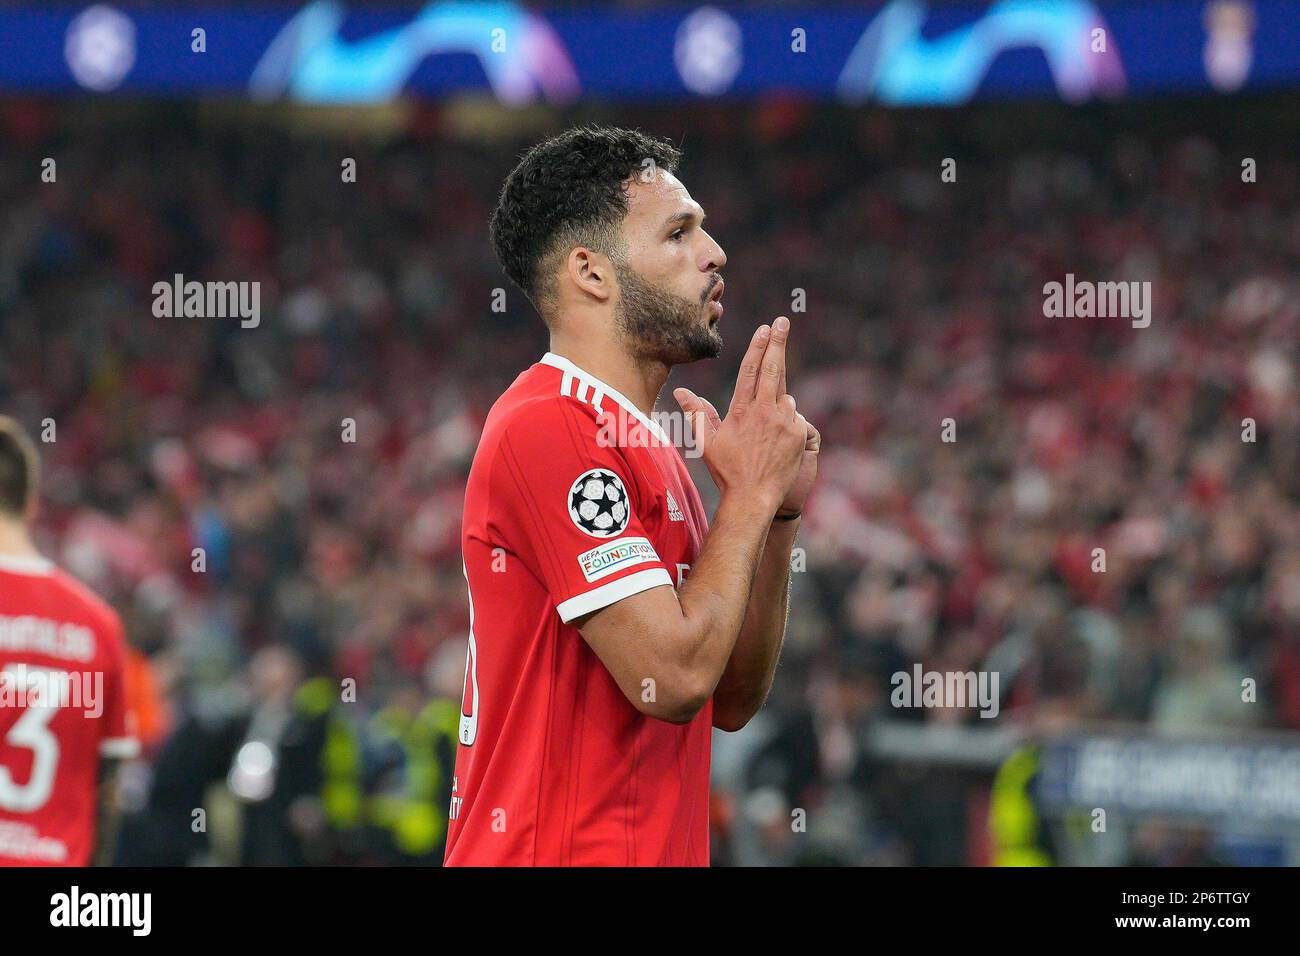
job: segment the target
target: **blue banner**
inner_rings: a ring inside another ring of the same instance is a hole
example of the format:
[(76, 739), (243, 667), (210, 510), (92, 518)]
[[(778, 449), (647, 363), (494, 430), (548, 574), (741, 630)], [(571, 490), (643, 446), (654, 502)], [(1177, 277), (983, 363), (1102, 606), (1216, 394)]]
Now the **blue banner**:
[(489, 91), (504, 104), (565, 103), (581, 97), (695, 99), (786, 93), (853, 104), (872, 102), (898, 106), (956, 105), (978, 98), (1055, 98), (1071, 102), (1173, 93), (1223, 93), (1300, 85), (1300, 5), (1293, 0), (1156, 0), (1144, 3), (1073, 0), (1002, 0), (983, 6), (948, 6), (901, 0), (861, 8), (827, 7), (757, 10), (712, 5), (640, 11), (606, 9), (547, 11), (512, 3), (433, 2), (423, 6), (376, 9), (323, 0), (298, 7), (244, 9), (220, 7), (147, 8), (102, 4), (53, 9), (36, 6), (0, 9), (0, 91), (183, 96), (230, 95), (327, 103), (377, 103), (402, 94), (438, 97), (466, 90)]
[(1056, 742), (1045, 750), (1038, 790), (1044, 806), (1054, 810), (1103, 808), (1109, 813), (1140, 815), (1159, 814), (1205, 818), (1230, 817), (1236, 824), (1279, 823), (1300, 827), (1300, 744), (1233, 741), (1186, 741), (1152, 738), (1099, 737)]

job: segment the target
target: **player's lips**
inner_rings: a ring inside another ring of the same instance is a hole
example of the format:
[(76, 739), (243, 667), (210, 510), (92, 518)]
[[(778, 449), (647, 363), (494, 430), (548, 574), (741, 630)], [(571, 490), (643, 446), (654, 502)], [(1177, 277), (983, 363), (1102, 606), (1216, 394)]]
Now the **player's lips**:
[(710, 294), (707, 301), (712, 306), (719, 317), (723, 314), (724, 308), (720, 301), (725, 289), (725, 281), (719, 278), (713, 290)]

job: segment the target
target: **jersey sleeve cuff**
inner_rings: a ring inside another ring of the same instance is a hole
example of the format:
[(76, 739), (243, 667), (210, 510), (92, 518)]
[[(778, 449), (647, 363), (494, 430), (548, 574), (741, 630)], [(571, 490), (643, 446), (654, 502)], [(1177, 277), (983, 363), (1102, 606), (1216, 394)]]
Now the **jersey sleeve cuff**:
[(104, 738), (100, 743), (99, 751), (102, 756), (117, 759), (132, 759), (140, 753), (141, 748), (138, 740), (130, 737), (119, 737), (117, 738)]
[(563, 622), (568, 623), (575, 618), (607, 606), (625, 598), (657, 586), (665, 585), (672, 586), (672, 579), (663, 567), (642, 570), (573, 597), (557, 605), (557, 610)]

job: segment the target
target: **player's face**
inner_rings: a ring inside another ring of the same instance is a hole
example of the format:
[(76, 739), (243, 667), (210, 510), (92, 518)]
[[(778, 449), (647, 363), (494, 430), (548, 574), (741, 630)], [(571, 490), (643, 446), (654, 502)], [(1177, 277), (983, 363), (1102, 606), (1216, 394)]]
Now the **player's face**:
[(719, 270), (727, 263), (724, 251), (702, 227), (704, 213), (679, 180), (661, 169), (650, 183), (634, 178), (629, 189), (629, 209), (623, 225), (628, 261), (615, 264), (620, 294), (615, 310), (619, 332), (637, 354), (674, 365), (719, 355), (723, 343), (718, 327), (721, 311)]

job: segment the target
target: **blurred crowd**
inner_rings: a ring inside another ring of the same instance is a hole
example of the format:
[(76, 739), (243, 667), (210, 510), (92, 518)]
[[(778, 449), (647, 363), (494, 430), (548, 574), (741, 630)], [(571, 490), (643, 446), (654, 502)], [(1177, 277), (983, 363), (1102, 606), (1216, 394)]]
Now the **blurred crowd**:
[[(1282, 118), (1296, 103), (1280, 99), (1075, 110), (1038, 104), (940, 112), (845, 111), (791, 103), (582, 111), (500, 135), (500, 120), (469, 136), (439, 109), (413, 109), (395, 136), (295, 128), (268, 112), (220, 113), (178, 103), (112, 113), (21, 101), (0, 106), (0, 405), (43, 440), (42, 548), (121, 609), (134, 650), (146, 757), (123, 776), (119, 862), (435, 862), (440, 856), (468, 619), (458, 542), (464, 478), (490, 404), (547, 346), (543, 326), (494, 261), (485, 226), (502, 180), (523, 148), (564, 124), (595, 119), (668, 135), (686, 151), (681, 175), (728, 255), (727, 349), (719, 360), (675, 370), (672, 382), (724, 401), (751, 328), (784, 313), (793, 320), (790, 390), (824, 435), (820, 482), (803, 519), (788, 640), (771, 702), (749, 729), (716, 741), (715, 862), (965, 863), (991, 860), (987, 772), (884, 762), (865, 743), (880, 721), (1008, 726), (1044, 733), (1083, 721), (1121, 721), (1171, 735), (1300, 729), (1300, 267), (1300, 170)], [(968, 709), (892, 709), (890, 674), (923, 668), (1000, 674), (1001, 715), (987, 722)], [(1043, 285), (1066, 277), (1152, 283), (1153, 320), (1045, 318)], [(184, 279), (261, 282), (261, 321), (153, 317), (152, 285)], [(240, 834), (228, 847), (192, 819), (218, 783)], [(1198, 861), (1162, 831), (1138, 834), (1132, 860)], [(717, 499), (705, 469), (690, 463), (709, 506)], [(40, 180), (44, 157), (56, 159), (56, 182)], [(356, 159), (356, 182), (340, 176), (344, 158)]]

